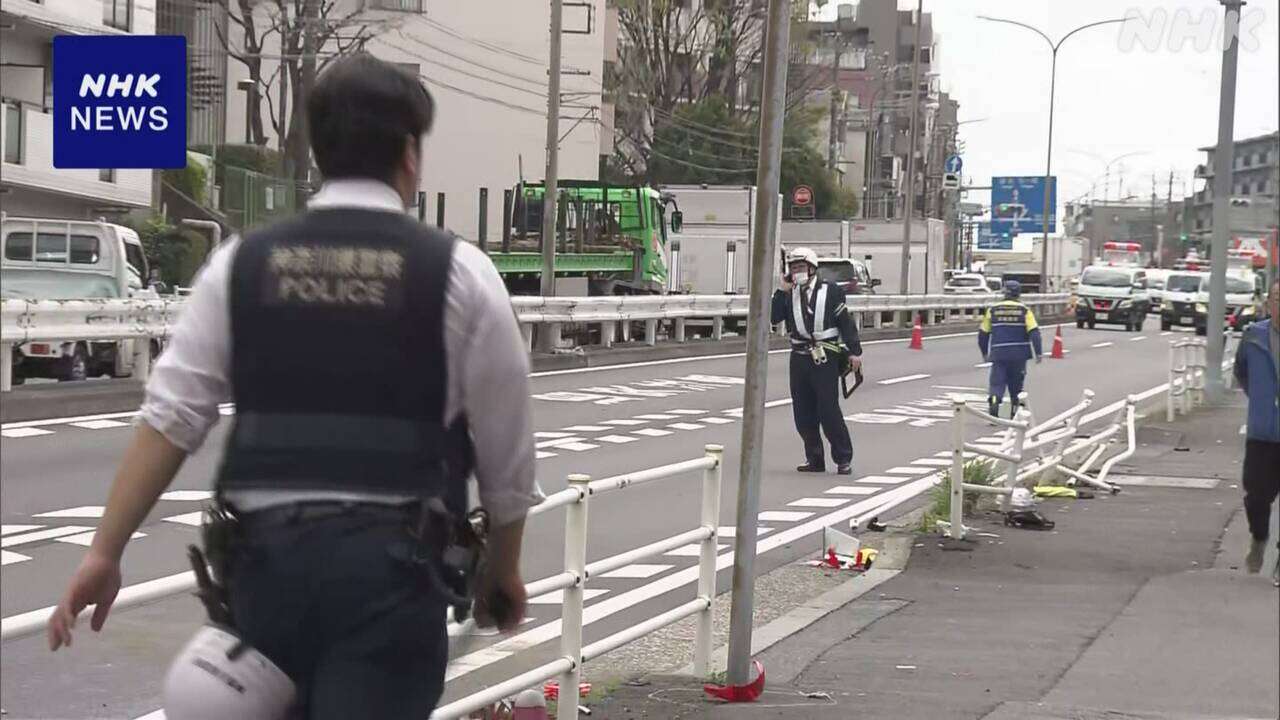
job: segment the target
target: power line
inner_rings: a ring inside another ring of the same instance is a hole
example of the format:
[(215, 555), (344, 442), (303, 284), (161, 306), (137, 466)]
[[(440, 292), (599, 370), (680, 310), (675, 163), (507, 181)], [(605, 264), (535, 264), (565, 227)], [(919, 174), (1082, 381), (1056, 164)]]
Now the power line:
[(474, 79), (508, 88), (518, 92), (522, 92), (540, 98), (546, 98), (545, 92), (540, 92), (498, 80), (465, 70), (445, 62), (432, 59), (414, 53), (403, 47), (390, 42), (384, 38), (380, 37), (375, 40), (416, 59), (429, 64), (438, 66)]
[(417, 44), (490, 71), (537, 86), (545, 91), (547, 85), (545, 81), (514, 74), (447, 50), (428, 42), (406, 34), (402, 28), (396, 31), (401, 38), (407, 39)]
[(484, 49), (510, 56), (518, 60), (543, 67), (547, 66), (547, 61), (527, 55), (481, 40), (467, 36), (429, 17), (422, 17), (424, 21), (442, 32), (455, 38)]

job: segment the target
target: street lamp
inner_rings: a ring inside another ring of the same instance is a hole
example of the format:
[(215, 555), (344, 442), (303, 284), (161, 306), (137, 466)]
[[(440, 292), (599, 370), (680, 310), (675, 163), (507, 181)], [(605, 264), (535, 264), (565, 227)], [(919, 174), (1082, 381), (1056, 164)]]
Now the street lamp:
[(1121, 154), (1107, 160), (1101, 156), (1091, 152), (1074, 148), (1070, 148), (1067, 152), (1073, 152), (1089, 156), (1104, 163), (1105, 168), (1104, 173), (1101, 177), (1104, 181), (1104, 202), (1109, 200), (1109, 184), (1110, 170), (1113, 165), (1123, 159), (1130, 157), (1151, 154), (1147, 151), (1134, 151)]
[(1052, 157), (1053, 124), (1056, 86), (1056, 62), (1059, 49), (1068, 38), (1082, 30), (1103, 25), (1125, 22), (1128, 18), (1119, 18), (1090, 23), (1076, 28), (1067, 33), (1055, 43), (1045, 33), (1034, 27), (1018, 21), (979, 15), (979, 19), (1022, 27), (1035, 33), (1046, 41), (1051, 51), (1051, 81), (1046, 158), (1046, 169), (1044, 177), (1043, 218), (1043, 237), (1040, 285), (1042, 292), (1048, 292), (1048, 245), (1050, 202), (1050, 181)]
[(252, 144), (251, 130), (252, 124), (251, 120), (253, 112), (255, 108), (257, 95), (256, 88), (256, 83), (251, 78), (242, 79), (237, 82), (237, 88), (246, 93), (245, 102), (245, 144), (248, 145)]

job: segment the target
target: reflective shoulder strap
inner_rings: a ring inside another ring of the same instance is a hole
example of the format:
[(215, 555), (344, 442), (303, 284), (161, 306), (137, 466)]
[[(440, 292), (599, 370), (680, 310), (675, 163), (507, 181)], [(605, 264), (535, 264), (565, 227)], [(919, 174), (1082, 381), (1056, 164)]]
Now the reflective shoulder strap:
[(812, 338), (806, 326), (803, 313), (804, 298), (801, 286), (797, 285), (793, 288), (792, 295), (792, 305), (796, 334), (803, 338)]
[(816, 299), (814, 307), (814, 322), (813, 337), (820, 340), (829, 338), (830, 336), (826, 327), (827, 301), (828, 286), (823, 282), (816, 290)]

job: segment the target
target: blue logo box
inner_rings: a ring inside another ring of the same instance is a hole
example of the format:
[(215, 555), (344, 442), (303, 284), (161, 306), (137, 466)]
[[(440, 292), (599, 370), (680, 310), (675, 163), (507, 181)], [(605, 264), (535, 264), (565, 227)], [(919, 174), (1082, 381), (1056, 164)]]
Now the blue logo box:
[(56, 36), (53, 41), (53, 167), (73, 169), (117, 168), (150, 169), (182, 168), (186, 166), (187, 63), (185, 38), (181, 36)]

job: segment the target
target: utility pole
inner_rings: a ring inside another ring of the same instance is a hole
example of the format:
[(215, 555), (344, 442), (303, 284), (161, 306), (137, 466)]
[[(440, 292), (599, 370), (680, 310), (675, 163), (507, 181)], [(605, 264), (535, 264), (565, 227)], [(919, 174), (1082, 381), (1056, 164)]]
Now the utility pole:
[(1172, 204), (1172, 194), (1174, 178), (1174, 172), (1171, 168), (1169, 175), (1167, 200), (1166, 201), (1166, 232), (1172, 232), (1176, 230), (1180, 239), (1181, 235), (1181, 227), (1178, 221), (1178, 213)]
[(303, 11), (303, 45), (301, 63), (301, 90), (298, 107), (294, 110), (299, 114), (300, 125), (303, 131), (300, 137), (295, 138), (296, 159), (304, 164), (302, 168), (294, 168), (294, 178), (295, 185), (292, 190), (295, 198), (295, 206), (300, 207), (304, 205), (301, 195), (302, 190), (296, 183), (299, 178), (309, 183), (311, 165), (309, 147), (309, 128), (305, 110), (316, 79), (317, 32), (320, 21), (319, 13), (321, 0), (304, 0)]
[(775, 254), (790, 23), (790, 0), (769, 0), (763, 63), (764, 71), (755, 202), (754, 235), (756, 242), (752, 245), (749, 317), (738, 494), (727, 672), (728, 685), (744, 685), (750, 681), (754, 579), (762, 457), (770, 324), (768, 320), (774, 279)]
[(923, 21), (922, 14), (923, 0), (917, 0), (916, 22), (913, 51), (911, 101), (911, 115), (908, 145), (908, 157), (906, 183), (906, 205), (903, 222), (903, 233), (900, 281), (900, 294), (909, 294), (911, 242), (911, 225), (914, 213), (915, 150), (919, 109), (919, 66), (921, 51), (920, 44)]
[[(545, 297), (555, 296), (555, 277), (554, 273), (558, 184), (558, 156), (561, 66), (562, 0), (552, 0), (550, 24), (550, 64), (548, 76), (547, 122), (546, 133), (546, 161), (541, 239), (542, 251), (541, 295)], [(550, 333), (539, 333), (539, 351), (550, 352), (558, 339)]]
[(838, 117), (841, 94), (839, 88), (839, 70), (842, 46), (840, 37), (835, 37), (833, 44), (833, 58), (831, 84), (830, 125), (827, 169), (834, 174), (837, 169), (839, 137), (838, 132)]
[(1225, 336), (1224, 331), (1227, 246), (1229, 239), (1229, 210), (1234, 152), (1233, 130), (1239, 45), (1237, 38), (1241, 8), (1246, 3), (1242, 0), (1220, 0), (1224, 7), (1223, 46), (1218, 135), (1214, 163), (1212, 243), (1210, 253), (1210, 287), (1207, 322), (1206, 375), (1205, 389), (1208, 401), (1213, 404), (1222, 400), (1225, 391), (1222, 375)]

